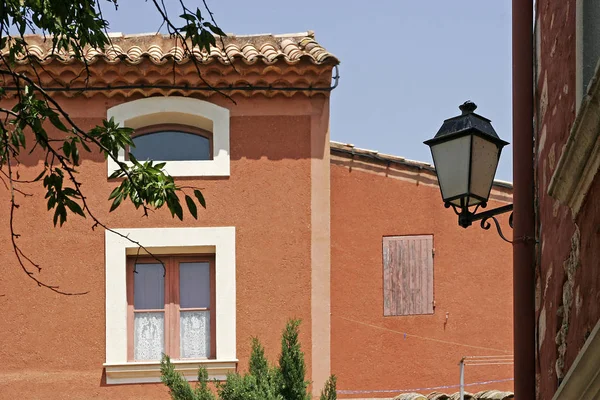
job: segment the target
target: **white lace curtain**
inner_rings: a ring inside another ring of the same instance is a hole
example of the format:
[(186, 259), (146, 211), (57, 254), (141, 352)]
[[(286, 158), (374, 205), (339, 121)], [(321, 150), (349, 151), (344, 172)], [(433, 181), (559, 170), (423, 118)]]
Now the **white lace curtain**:
[(182, 311), (180, 314), (180, 344), (181, 358), (206, 358), (210, 357), (210, 311)]

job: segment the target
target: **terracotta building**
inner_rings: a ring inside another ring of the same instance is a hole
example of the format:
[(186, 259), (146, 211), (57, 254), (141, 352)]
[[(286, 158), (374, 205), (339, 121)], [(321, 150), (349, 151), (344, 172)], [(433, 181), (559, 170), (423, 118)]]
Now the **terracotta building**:
[(585, 0), (544, 0), (536, 2), (535, 45), (535, 174), (538, 240), (535, 293), (536, 329), (536, 371), (537, 395), (539, 399), (594, 399), (600, 396), (600, 377), (596, 374), (600, 367), (600, 242), (600, 118), (600, 73), (597, 68), (600, 55), (600, 2)]
[[(44, 269), (35, 276), (68, 292), (89, 292), (82, 296), (63, 296), (36, 286), (17, 265), (7, 224), (0, 239), (3, 268), (0, 280), (2, 324), (0, 328), (0, 399), (167, 399), (167, 389), (159, 383), (158, 356), (163, 351), (170, 353), (179, 369), (192, 379), (202, 364), (213, 378), (222, 378), (229, 372), (247, 370), (251, 337), (259, 336), (271, 361), (278, 358), (280, 334), (288, 318), (302, 318), (301, 339), (314, 394), (318, 392), (330, 374), (337, 374), (340, 397), (363, 398), (391, 397), (400, 392), (458, 391), (458, 362), (465, 356), (512, 355), (512, 262), (510, 248), (495, 232), (457, 226), (455, 214), (444, 207), (432, 166), (331, 141), (329, 135), (330, 94), (339, 60), (317, 43), (311, 32), (294, 35), (235, 36), (225, 39), (225, 51), (215, 48), (209, 53), (195, 52), (203, 79), (198, 76), (195, 63), (184, 57), (167, 36), (112, 36), (112, 48), (85, 51), (90, 73), (87, 91), (81, 91), (83, 62), (68, 54), (51, 54), (48, 42), (30, 37), (30, 58), (22, 58), (17, 69), (28, 72), (32, 63), (44, 65), (40, 78), (77, 124), (87, 130), (109, 118), (137, 130), (135, 153), (139, 157), (168, 159), (167, 171), (187, 186), (201, 187), (208, 206), (197, 219), (174, 220), (166, 209), (145, 217), (129, 203), (110, 213), (107, 198), (118, 182), (108, 178), (117, 164), (94, 152), (85, 154), (79, 172), (91, 209), (112, 230), (92, 229), (92, 222), (72, 216), (62, 228), (53, 228), (41, 185), (28, 188), (35, 196), (22, 199), (15, 217), (20, 246)], [(486, 365), (466, 370), (467, 391), (474, 392), (491, 389), (512, 390), (512, 365)], [(568, 332), (579, 345), (597, 312), (590, 293), (596, 274), (576, 277), (571, 315), (586, 306), (593, 319)], [(575, 227), (567, 208), (543, 197), (542, 209), (566, 227), (561, 235), (578, 238), (577, 245), (588, 246), (591, 220)], [(543, 149), (546, 181), (559, 163), (560, 136), (550, 138), (558, 128), (553, 124)], [(37, 176), (43, 162), (36, 150), (17, 166), (22, 180)], [(491, 207), (512, 202), (512, 186), (498, 181), (491, 190)], [(549, 326), (555, 326), (559, 284), (554, 285), (543, 299)], [(547, 257), (563, 257), (576, 249), (569, 245), (546, 246)], [(150, 258), (138, 257), (139, 248), (132, 240), (142, 244), (166, 263), (166, 271)], [(547, 328), (543, 357), (556, 354), (553, 328)], [(549, 87), (552, 101), (561, 94), (573, 104), (575, 90)], [(550, 101), (545, 118), (558, 118), (565, 128), (575, 114), (553, 113)], [(567, 352), (563, 371), (567, 370), (577, 352)], [(9, 206), (0, 208), (0, 220), (7, 221)], [(542, 382), (556, 385), (556, 376), (544, 376)], [(554, 262), (554, 277), (562, 272), (562, 263)], [(551, 70), (547, 70), (548, 82), (559, 82)], [(543, 287), (552, 268), (542, 270)], [(548, 150), (555, 151), (551, 169)], [(585, 202), (581, 212), (596, 206)], [(228, 96), (209, 89), (209, 84)], [(123, 153), (118, 160), (129, 162)]]

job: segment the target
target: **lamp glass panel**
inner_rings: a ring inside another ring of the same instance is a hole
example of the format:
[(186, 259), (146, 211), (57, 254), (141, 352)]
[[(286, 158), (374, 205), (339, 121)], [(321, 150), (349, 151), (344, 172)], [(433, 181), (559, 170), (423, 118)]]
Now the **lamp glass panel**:
[(494, 178), (499, 159), (499, 148), (496, 144), (478, 136), (474, 136), (472, 144), (471, 177), (470, 193), (481, 197), (487, 199), (489, 195)]
[[(468, 135), (439, 143), (431, 146), (432, 154), (440, 187), (444, 201), (451, 198), (467, 194), (468, 190), (469, 167), (470, 163), (471, 135)], [(451, 202), (460, 205), (460, 199)]]

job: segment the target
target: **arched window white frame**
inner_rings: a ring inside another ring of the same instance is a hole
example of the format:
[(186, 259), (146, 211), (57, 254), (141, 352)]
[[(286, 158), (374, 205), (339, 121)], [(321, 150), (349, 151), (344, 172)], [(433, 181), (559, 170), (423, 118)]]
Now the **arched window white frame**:
[[(172, 124), (185, 125), (207, 131), (212, 133), (212, 152), (213, 156), (211, 160), (201, 160), (169, 161), (165, 167), (165, 171), (172, 176), (177, 177), (210, 176), (229, 176), (230, 172), (229, 116), (229, 110), (211, 103), (197, 99), (185, 97), (151, 97), (122, 103), (107, 110), (107, 119), (113, 118), (119, 125), (136, 129), (159, 124)], [(119, 168), (115, 161), (108, 158), (108, 176)], [(118, 156), (119, 162), (130, 163), (126, 160), (125, 152), (121, 151)]]

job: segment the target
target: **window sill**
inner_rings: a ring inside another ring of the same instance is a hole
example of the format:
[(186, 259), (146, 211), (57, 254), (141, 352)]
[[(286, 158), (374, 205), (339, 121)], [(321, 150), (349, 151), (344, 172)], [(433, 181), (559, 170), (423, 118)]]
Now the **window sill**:
[[(211, 177), (230, 176), (229, 157), (228, 155), (222, 155), (212, 160), (168, 161), (164, 167), (164, 171), (171, 176), (176, 177)], [(110, 159), (108, 161), (108, 176), (109, 176), (118, 169), (117, 163)], [(134, 163), (124, 160), (124, 155), (119, 154), (118, 160), (131, 167)], [(157, 163), (161, 161), (154, 161)]]
[[(160, 361), (149, 361), (145, 362), (133, 362), (113, 364), (103, 364), (106, 371), (106, 384), (121, 384), (150, 383), (161, 382), (160, 365)], [(202, 366), (207, 369), (209, 380), (225, 380), (228, 373), (232, 373), (236, 371), (238, 360), (171, 360), (177, 371), (183, 374), (188, 381), (197, 381), (198, 369)]]

